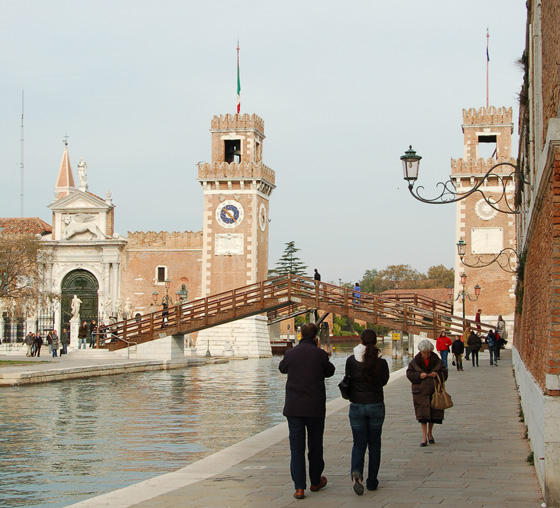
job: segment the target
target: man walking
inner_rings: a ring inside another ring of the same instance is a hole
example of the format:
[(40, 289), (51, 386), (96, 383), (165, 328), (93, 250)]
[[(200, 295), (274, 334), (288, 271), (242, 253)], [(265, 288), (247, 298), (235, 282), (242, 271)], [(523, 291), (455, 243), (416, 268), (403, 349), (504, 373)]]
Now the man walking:
[(306, 478), (305, 451), (306, 447), (306, 430), (308, 451), (310, 490), (315, 492), (327, 486), (327, 478), (321, 475), (324, 469), (323, 450), (323, 438), (326, 408), (325, 378), (333, 376), (336, 367), (329, 361), (328, 354), (318, 347), (318, 327), (313, 323), (308, 323), (301, 328), (302, 337), (297, 347), (288, 350), (279, 365), (280, 372), (288, 375), (286, 386), (286, 395), (283, 413), (288, 421), (291, 457), (290, 468), (295, 488), (294, 498), (299, 499), (305, 498)]

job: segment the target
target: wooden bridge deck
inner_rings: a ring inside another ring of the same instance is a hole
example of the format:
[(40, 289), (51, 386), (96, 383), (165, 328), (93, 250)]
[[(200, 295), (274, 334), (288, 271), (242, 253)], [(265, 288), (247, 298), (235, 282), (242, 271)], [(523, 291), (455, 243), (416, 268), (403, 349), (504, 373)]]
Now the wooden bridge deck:
[(398, 300), (365, 293), (356, 293), (351, 289), (336, 286), (293, 275), (285, 275), (171, 307), (167, 309), (109, 325), (99, 346), (114, 350), (150, 341), (165, 336), (190, 333), (257, 314), (268, 313), (272, 321), (286, 318), (293, 312), (316, 309), (419, 335), (423, 331), (429, 337), (436, 338), (443, 329), (451, 333), (462, 333), (464, 324), (470, 323), (472, 327), (480, 326), (483, 331), (490, 329), (491, 325), (477, 323), (452, 315), (452, 304), (414, 295), (400, 296)]

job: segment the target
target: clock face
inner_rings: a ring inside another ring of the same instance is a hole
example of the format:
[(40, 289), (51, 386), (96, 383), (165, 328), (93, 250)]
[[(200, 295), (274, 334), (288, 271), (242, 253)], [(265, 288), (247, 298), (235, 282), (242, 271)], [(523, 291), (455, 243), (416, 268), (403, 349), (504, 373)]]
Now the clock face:
[(216, 208), (216, 219), (221, 226), (225, 228), (235, 228), (242, 222), (244, 215), (244, 210), (240, 203), (233, 200), (225, 200)]
[(259, 223), (260, 227), (263, 232), (265, 231), (268, 220), (267, 219), (267, 215), (266, 206), (262, 203), (261, 203), (259, 211)]
[(476, 203), (475, 207), (475, 211), (478, 217), (483, 220), (487, 221), (491, 220), (496, 216), (498, 212), (493, 208), (483, 199), (481, 199)]

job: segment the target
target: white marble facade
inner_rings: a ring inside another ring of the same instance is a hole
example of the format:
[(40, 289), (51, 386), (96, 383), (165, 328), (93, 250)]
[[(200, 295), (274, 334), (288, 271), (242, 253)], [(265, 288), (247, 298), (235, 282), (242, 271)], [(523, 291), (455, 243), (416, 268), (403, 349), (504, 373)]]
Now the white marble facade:
[[(121, 257), (127, 243), (126, 239), (113, 232), (113, 207), (109, 194), (105, 200), (83, 190), (73, 190), (66, 196), (54, 201), (49, 207), (53, 213), (53, 234), (43, 237), (44, 244), (52, 248), (54, 257), (50, 273), (51, 288), (60, 293), (63, 279), (73, 271), (79, 269), (88, 271), (96, 278), (99, 287), (98, 296), (98, 313), (106, 319), (117, 311), (115, 307), (120, 295), (121, 265)], [(61, 319), (61, 312), (59, 308), (55, 315), (55, 327), (60, 329)]]

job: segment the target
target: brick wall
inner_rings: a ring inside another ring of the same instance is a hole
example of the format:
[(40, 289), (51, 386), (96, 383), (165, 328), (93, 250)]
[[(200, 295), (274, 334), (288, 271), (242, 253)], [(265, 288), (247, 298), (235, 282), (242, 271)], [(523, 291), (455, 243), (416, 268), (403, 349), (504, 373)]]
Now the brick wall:
[(542, 26), (542, 88), (543, 110), (543, 145), (546, 138), (546, 131), (549, 119), (559, 115), (559, 95), (560, 95), (558, 55), (560, 54), (560, 25), (558, 21), (560, 18), (560, 3), (556, 1), (544, 1), (541, 6), (542, 14), (541, 20)]
[(560, 151), (556, 152), (553, 172), (549, 181), (543, 184), (545, 191), (540, 206), (536, 211), (539, 217), (535, 221), (527, 252), (523, 282), (523, 303), (521, 315), (516, 315), (516, 332), (514, 343), (529, 370), (543, 390), (545, 389), (545, 377), (547, 373), (560, 375), (560, 196)]

